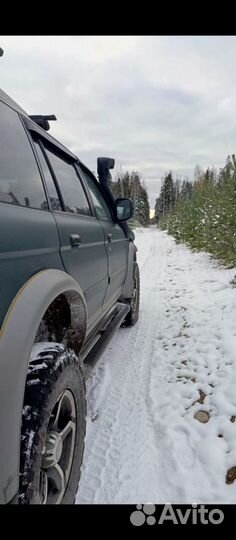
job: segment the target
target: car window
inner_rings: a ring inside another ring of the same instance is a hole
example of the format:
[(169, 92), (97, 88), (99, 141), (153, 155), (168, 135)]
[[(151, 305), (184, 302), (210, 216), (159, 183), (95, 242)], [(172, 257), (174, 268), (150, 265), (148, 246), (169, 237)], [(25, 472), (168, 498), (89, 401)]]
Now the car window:
[(55, 174), (64, 202), (66, 211), (69, 212), (82, 215), (91, 216), (91, 212), (87, 198), (82, 185), (73, 164), (68, 162), (54, 153), (50, 149), (45, 148), (47, 154)]
[(34, 142), (39, 160), (43, 171), (43, 173), (47, 187), (50, 201), (51, 209), (53, 210), (57, 210), (61, 211), (63, 209), (62, 208), (58, 194), (55, 184), (48, 166), (48, 164), (38, 141), (36, 139)]
[(48, 206), (44, 189), (41, 177), (33, 151), (26, 133), (19, 117), (17, 113), (5, 104), (0, 101), (0, 201), (16, 205), (25, 206), (33, 208), (48, 210)]
[(96, 217), (99, 219), (111, 220), (112, 219), (110, 211), (108, 206), (99, 188), (96, 184), (92, 177), (88, 172), (83, 169), (82, 170), (82, 174), (85, 179), (88, 188), (90, 193), (95, 211)]

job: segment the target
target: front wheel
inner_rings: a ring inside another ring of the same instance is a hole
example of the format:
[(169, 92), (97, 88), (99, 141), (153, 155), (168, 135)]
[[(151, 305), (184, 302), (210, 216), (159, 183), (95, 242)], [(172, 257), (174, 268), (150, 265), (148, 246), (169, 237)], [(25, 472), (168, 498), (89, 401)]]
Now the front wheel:
[(127, 300), (130, 305), (130, 310), (126, 317), (124, 321), (124, 325), (127, 326), (132, 326), (137, 322), (139, 315), (140, 292), (140, 276), (139, 267), (137, 263), (135, 261), (133, 269), (133, 291), (131, 299)]
[(57, 343), (36, 344), (32, 354), (26, 384), (22, 421), (21, 441), (20, 474), (19, 504), (73, 504), (76, 495), (83, 455), (84, 446), (86, 414), (85, 386), (78, 359), (74, 352)]

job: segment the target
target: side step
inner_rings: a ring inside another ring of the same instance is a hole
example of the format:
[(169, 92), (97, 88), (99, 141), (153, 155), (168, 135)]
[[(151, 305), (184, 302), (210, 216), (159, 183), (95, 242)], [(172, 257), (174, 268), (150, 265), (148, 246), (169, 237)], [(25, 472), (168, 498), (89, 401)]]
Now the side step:
[(86, 355), (86, 348), (82, 355), (82, 359), (84, 366), (84, 373), (86, 379), (92, 369), (102, 353), (105, 349), (112, 338), (114, 334), (118, 327), (119, 328), (130, 309), (129, 305), (121, 303), (117, 303), (117, 309), (113, 317), (110, 322), (105, 329), (100, 331), (100, 336), (96, 342)]

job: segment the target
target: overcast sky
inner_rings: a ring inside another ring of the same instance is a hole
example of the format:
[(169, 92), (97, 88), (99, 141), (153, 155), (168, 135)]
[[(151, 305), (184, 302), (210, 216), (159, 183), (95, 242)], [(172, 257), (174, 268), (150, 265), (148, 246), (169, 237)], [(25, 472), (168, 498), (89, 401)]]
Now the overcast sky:
[(97, 156), (107, 155), (116, 159), (116, 170), (138, 170), (147, 186), (152, 208), (158, 194), (162, 176), (171, 169), (176, 175), (193, 177), (194, 166), (198, 164), (204, 168), (208, 166), (223, 167), (227, 155), (236, 152), (236, 37), (136, 36), (56, 36), (1, 36), (0, 45), (4, 50), (4, 55), (0, 60), (0, 86), (30, 114), (56, 114), (58, 121), (51, 124), (51, 134), (60, 140), (95, 172)]

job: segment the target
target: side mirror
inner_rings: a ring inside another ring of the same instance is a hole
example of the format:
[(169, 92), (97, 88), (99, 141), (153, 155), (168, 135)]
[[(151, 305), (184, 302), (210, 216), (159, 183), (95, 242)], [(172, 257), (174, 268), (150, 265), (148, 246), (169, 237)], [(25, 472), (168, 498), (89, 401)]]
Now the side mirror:
[(132, 217), (133, 213), (133, 207), (132, 202), (130, 199), (126, 198), (120, 198), (115, 200), (115, 208), (117, 221), (124, 221), (128, 220)]

